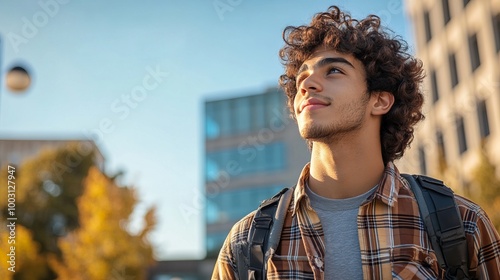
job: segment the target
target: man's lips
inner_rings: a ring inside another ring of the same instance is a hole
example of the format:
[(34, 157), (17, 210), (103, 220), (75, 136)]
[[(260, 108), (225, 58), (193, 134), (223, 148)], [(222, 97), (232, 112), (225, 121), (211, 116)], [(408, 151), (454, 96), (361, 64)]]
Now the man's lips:
[(315, 98), (310, 98), (303, 101), (302, 102), (299, 108), (300, 110), (301, 111), (302, 111), (307, 108), (313, 110), (311, 109), (316, 109), (324, 107), (329, 105), (329, 102), (325, 101)]

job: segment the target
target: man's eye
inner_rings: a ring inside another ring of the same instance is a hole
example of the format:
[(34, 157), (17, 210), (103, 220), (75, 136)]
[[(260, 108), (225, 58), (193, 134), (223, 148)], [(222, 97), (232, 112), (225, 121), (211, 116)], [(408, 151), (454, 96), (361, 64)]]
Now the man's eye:
[(332, 68), (328, 70), (328, 74), (335, 73), (341, 73), (341, 71), (337, 68)]

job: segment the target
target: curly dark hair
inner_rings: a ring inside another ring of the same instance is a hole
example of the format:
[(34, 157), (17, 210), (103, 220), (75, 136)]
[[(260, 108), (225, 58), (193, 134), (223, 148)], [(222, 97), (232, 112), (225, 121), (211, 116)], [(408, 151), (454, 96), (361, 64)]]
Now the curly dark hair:
[(384, 163), (400, 158), (413, 139), (414, 125), (425, 118), (421, 111), (424, 99), (420, 86), (424, 77), (422, 62), (407, 53), (408, 47), (406, 42), (400, 36), (392, 36), (389, 31), (381, 26), (380, 17), (371, 14), (362, 20), (351, 19), (350, 14), (342, 12), (337, 6), (330, 6), (326, 12), (316, 14), (309, 25), (296, 27), (292, 26), (286, 27), (283, 33), (285, 45), (279, 52), (280, 59), (285, 68), (285, 73), (280, 76), (279, 82), (288, 97), (288, 104), (292, 117), (295, 118), (294, 105), (294, 99), (297, 92), (296, 81), (297, 72), (303, 63), (318, 47), (323, 46), (342, 53), (351, 54), (365, 66), (368, 95), (374, 92), (386, 91), (393, 94), (395, 101), (389, 112), (384, 115), (382, 119), (380, 136)]

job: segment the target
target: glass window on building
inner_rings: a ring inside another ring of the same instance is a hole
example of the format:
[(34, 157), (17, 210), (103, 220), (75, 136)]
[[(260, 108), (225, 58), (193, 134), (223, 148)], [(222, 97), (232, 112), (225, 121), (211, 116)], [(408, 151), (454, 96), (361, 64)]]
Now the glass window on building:
[(449, 63), (450, 77), (451, 87), (454, 88), (459, 82), (459, 78), (456, 60), (455, 54), (451, 53), (453, 54), (449, 54)]
[(449, 2), (448, 0), (442, 0), (442, 5), (443, 13), (444, 23), (445, 27), (446, 25), (451, 19), (451, 15), (450, 11)]
[(447, 165), (446, 155), (446, 151), (444, 141), (444, 137), (442, 132), (438, 130), (436, 133), (436, 141), (438, 152), (438, 162), (440, 169), (444, 169)]
[(221, 136), (227, 136), (231, 135), (232, 129), (232, 107), (231, 100), (223, 100), (217, 102), (216, 110), (217, 110), (216, 114), (217, 114), (219, 123), (221, 128)]
[(465, 130), (465, 126), (463, 117), (459, 116), (456, 120), (456, 127), (458, 142), (458, 147), (460, 156), (462, 154), (468, 149), (467, 144), (466, 134)]
[(433, 103), (435, 103), (439, 100), (439, 96), (437, 79), (437, 75), (435, 70), (431, 70), (430, 78), (431, 82), (431, 94)]
[(423, 174), (427, 174), (426, 153), (425, 155), (425, 152), (424, 147), (420, 146), (418, 149), (419, 162), (420, 166), (420, 173)]
[(212, 200), (207, 198), (205, 206), (206, 216), (206, 222), (207, 224), (211, 224), (216, 223), (219, 219), (219, 211), (220, 213), (219, 206)]
[(212, 153), (208, 155), (207, 156), (205, 162), (205, 177), (206, 181), (210, 182), (211, 181), (215, 181), (219, 178), (219, 174), (222, 169), (219, 163), (223, 161), (220, 158), (220, 153)]
[(236, 133), (237, 121), (239, 120), (235, 119), (235, 109), (236, 111), (235, 104), (235, 99), (229, 99), (224, 102), (228, 105), (228, 110), (229, 126), (227, 132), (224, 134), (228, 136), (233, 135)]
[(251, 120), (250, 103), (248, 97), (243, 97), (245, 98), (240, 98), (234, 99), (232, 103), (231, 114), (233, 118), (232, 127), (232, 134), (237, 134), (248, 133), (251, 129)]
[[(274, 91), (272, 93), (268, 93), (267, 95), (267, 99), (266, 118), (268, 122), (277, 116), (278, 114), (282, 112), (285, 105), (284, 100), (282, 97), (284, 94), (280, 92)], [(269, 122), (266, 126), (269, 127)]]
[(477, 113), (479, 124), (480, 134), (482, 140), (490, 135), (490, 128), (489, 124), (487, 108), (487, 104), (485, 100), (483, 100), (477, 103)]
[(429, 42), (432, 38), (432, 28), (429, 11), (425, 10), (427, 11), (424, 11), (423, 20), (424, 18), (425, 34), (426, 42)]
[(231, 129), (231, 113), (230, 106), (229, 102), (225, 101), (215, 102), (216, 105), (215, 108), (216, 119), (219, 124), (221, 136), (225, 136), (230, 135)]
[(273, 185), (273, 186), (250, 187), (242, 189), (223, 191), (207, 196), (206, 218), (207, 224), (213, 224), (231, 222), (232, 224), (257, 208), (263, 200), (271, 198), (275, 194), (279, 192), (284, 186), (277, 186)]
[(280, 145), (276, 145), (270, 146), (266, 154), (266, 161), (272, 163), (267, 166), (271, 170), (279, 170), (283, 168), (286, 161), (286, 152), (284, 146), (285, 145), (278, 144)]
[(283, 118), (281, 115), (285, 107), (284, 94), (279, 91), (274, 90), (273, 92), (252, 96), (209, 102), (205, 104), (205, 133), (206, 139), (215, 139), (219, 137), (246, 134), (252, 132), (257, 132), (264, 128), (283, 128)]
[(262, 172), (266, 173), (284, 169), (286, 165), (286, 161), (285, 146), (283, 142), (276, 142), (268, 144), (254, 147), (255, 156), (253, 159), (247, 158), (246, 162), (241, 163), (243, 168), (242, 175), (248, 175), (253, 174), (258, 172)]
[[(251, 187), (223, 192), (207, 198), (207, 224), (227, 223), (226, 222), (234, 223), (242, 218), (249, 213), (257, 209), (262, 201), (270, 198), (281, 190), (283, 186), (272, 185), (274, 186), (267, 186)], [(207, 253), (210, 255), (216, 256), (220, 249), (228, 233), (225, 231), (218, 231), (216, 232), (208, 232), (206, 239)]]
[(223, 243), (228, 233), (228, 232), (223, 231), (225, 232), (207, 233), (206, 240), (207, 255), (211, 255), (216, 256), (222, 246)]
[(500, 50), (500, 12), (492, 17), (493, 29), (494, 34), (493, 38), (495, 39), (495, 43), (496, 51), (499, 52)]
[(232, 150), (223, 150), (221, 151), (207, 153), (205, 171), (205, 175), (207, 182), (215, 181), (217, 180), (221, 180), (221, 177), (226, 176), (234, 175), (234, 169), (237, 169), (239, 167), (233, 167), (232, 162)]
[(265, 107), (265, 100), (263, 95), (257, 95), (252, 97), (250, 102), (251, 106), (252, 121), (251, 124), (252, 131), (257, 131), (260, 129), (264, 128), (266, 124)]
[(206, 181), (214, 181), (218, 179), (219, 175), (219, 171), (220, 169), (217, 163), (218, 161), (212, 157), (207, 157), (206, 159), (205, 168), (206, 172), (205, 173)]
[(214, 119), (210, 117), (206, 117), (205, 128), (206, 139), (214, 139), (218, 137), (219, 137), (220, 133), (219, 127), (217, 123)]
[(286, 146), (284, 142), (274, 142), (267, 144), (263, 144), (256, 135), (244, 145), (235, 148), (207, 153), (206, 157), (205, 176), (207, 182), (217, 181), (222, 174), (228, 174), (233, 177), (252, 175), (256, 173), (262, 173), (275, 172), (286, 168)]
[(205, 135), (207, 139), (214, 139), (220, 136), (220, 130), (219, 125), (216, 119), (214, 107), (214, 103), (206, 103), (205, 108)]
[(471, 37), (470, 35), (468, 39), (469, 51), (471, 67), (472, 72), (473, 72), (479, 67), (481, 63), (480, 59), (480, 55), (477, 37), (477, 34), (473, 34)]
[(437, 143), (438, 152), (445, 160), (446, 158), (446, 152), (444, 138), (443, 134), (441, 131), (437, 131), (436, 135), (436, 139)]

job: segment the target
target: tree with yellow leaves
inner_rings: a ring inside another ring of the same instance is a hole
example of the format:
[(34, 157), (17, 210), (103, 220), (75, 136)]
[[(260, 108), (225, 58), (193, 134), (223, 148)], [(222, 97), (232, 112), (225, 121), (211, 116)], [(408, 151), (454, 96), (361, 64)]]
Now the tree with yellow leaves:
[[(21, 225), (16, 224), (12, 231), (4, 225), (10, 224), (4, 219), (0, 219), (2, 227), (0, 227), (0, 250), (1, 254), (0, 261), (0, 279), (5, 280), (9, 280), (14, 279), (15, 273), (18, 273), (15, 278), (30, 279), (38, 279), (40, 275), (45, 275), (48, 273), (41, 256), (38, 251), (39, 247), (37, 243), (33, 241), (31, 232)], [(23, 271), (23, 273), (19, 275), (18, 271)]]
[[(3, 166), (0, 171), (0, 177), (5, 185), (9, 176), (15, 175), (12, 180), (15, 181), (15, 206), (16, 232), (19, 228), (18, 239), (22, 238), (23, 229), (28, 230), (33, 243), (32, 248), (38, 248), (34, 251), (41, 256), (26, 263), (15, 272), (15, 280), (42, 280), (53, 279), (57, 277), (47, 264), (46, 254), (55, 254), (60, 256), (60, 251), (57, 242), (58, 238), (79, 226), (77, 205), (76, 200), (83, 192), (83, 181), (86, 177), (90, 166), (96, 165), (95, 152), (92, 146), (76, 142), (67, 145), (56, 149), (50, 148), (41, 150), (39, 154), (22, 162), (15, 169), (15, 174), (10, 174), (8, 166)], [(8, 191), (5, 187), (0, 189), (0, 216), (10, 217), (7, 203)], [(0, 248), (0, 252), (3, 257), (8, 253), (7, 248)]]
[(473, 180), (470, 185), (471, 198), (477, 202), (487, 213), (490, 219), (500, 233), (500, 180), (497, 175), (495, 166), (490, 160), (486, 151), (482, 148), (480, 155), (479, 163), (473, 171)]
[(130, 216), (137, 201), (136, 194), (134, 188), (121, 187), (112, 179), (108, 177), (96, 168), (91, 168), (84, 184), (84, 191), (78, 202), (80, 227), (59, 240), (59, 246), (62, 252), (62, 259), (52, 256), (50, 260), (51, 267), (59, 276), (60, 280), (113, 279), (145, 279), (146, 270), (153, 263), (153, 255), (151, 246), (147, 239), (148, 234), (155, 224), (155, 209), (150, 207), (145, 217), (146, 224), (139, 234), (133, 235), (127, 230), (130, 220)]
[(499, 233), (500, 231), (500, 179), (497, 174), (496, 167), (489, 158), (484, 143), (478, 152), (479, 158), (476, 166), (471, 171), (471, 181), (467, 183), (462, 180), (458, 170), (442, 163), (445, 163), (444, 158), (442, 153), (439, 153), (439, 168), (438, 173), (433, 176), (438, 178), (443, 178), (447, 185), (453, 188), (455, 192), (465, 197), (470, 199), (481, 206), (485, 211)]

